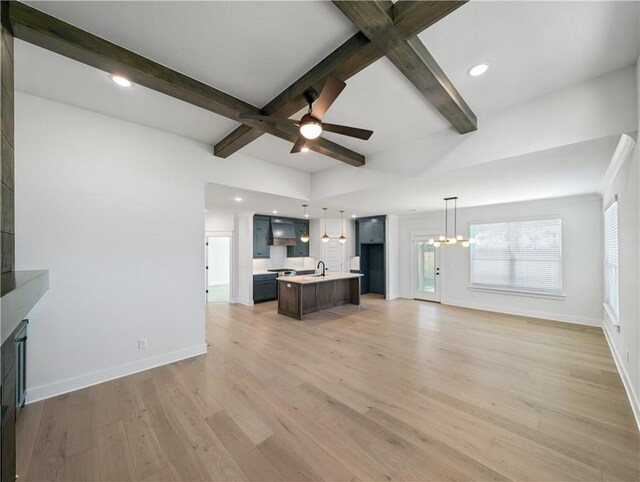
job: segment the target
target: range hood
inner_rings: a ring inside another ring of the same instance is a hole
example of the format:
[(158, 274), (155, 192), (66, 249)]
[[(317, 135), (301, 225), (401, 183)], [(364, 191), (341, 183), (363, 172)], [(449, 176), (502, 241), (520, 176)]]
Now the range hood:
[(270, 245), (277, 246), (295, 246), (297, 243), (296, 235), (293, 222), (291, 219), (271, 217), (271, 230)]

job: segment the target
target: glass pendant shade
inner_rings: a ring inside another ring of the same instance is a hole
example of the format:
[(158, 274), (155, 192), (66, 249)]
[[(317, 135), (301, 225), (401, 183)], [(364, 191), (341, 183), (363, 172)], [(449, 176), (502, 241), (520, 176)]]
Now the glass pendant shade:
[[(305, 243), (309, 242), (310, 237), (309, 234), (308, 230), (304, 230), (306, 231), (302, 232), (300, 238), (301, 242)], [(309, 217), (309, 213), (308, 215), (307, 210), (308, 205), (307, 204), (303, 204), (304, 215), (305, 219)]]
[(329, 208), (323, 208), (324, 212), (324, 233), (322, 237), (322, 242), (324, 243), (328, 243), (330, 239), (329, 235), (328, 235), (326, 230), (327, 226), (327, 209)]
[[(460, 244), (466, 248), (477, 241), (473, 238), (466, 239), (463, 235), (457, 233), (457, 197), (449, 197), (444, 199), (445, 203), (445, 234), (439, 236), (437, 242), (433, 237), (428, 242), (435, 247), (439, 247), (443, 243), (447, 245), (453, 245)], [(448, 205), (449, 201), (453, 201), (454, 205), (453, 210), (453, 236), (449, 236), (450, 231), (449, 228), (449, 209)]]
[(340, 211), (341, 215), (341, 225), (342, 223), (341, 230), (341, 234), (338, 240), (341, 244), (344, 244), (347, 240), (347, 239), (344, 234), (344, 210), (342, 210)]

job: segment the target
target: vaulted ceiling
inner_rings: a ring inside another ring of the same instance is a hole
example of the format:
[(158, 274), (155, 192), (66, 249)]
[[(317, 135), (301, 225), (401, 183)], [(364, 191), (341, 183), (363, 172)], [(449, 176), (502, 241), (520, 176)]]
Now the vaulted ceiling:
[[(265, 104), (358, 30), (332, 2), (55, 2), (27, 2), (34, 7), (257, 106)], [(633, 65), (638, 58), (638, 2), (493, 2), (471, 1), (418, 35), (476, 114), (481, 135), (483, 123), (504, 110), (545, 95)], [(234, 129), (238, 123), (140, 86), (127, 90), (117, 88), (103, 72), (17, 40), (16, 86), (19, 90), (181, 135), (212, 145)], [(450, 125), (387, 58), (382, 58), (348, 80), (347, 87), (326, 117), (326, 121), (369, 128), (376, 132), (368, 143), (327, 134), (327, 138), (368, 156), (368, 170), (394, 172), (393, 160), (382, 154), (452, 131)], [(271, 136), (263, 136), (243, 148), (239, 153), (313, 173), (329, 169), (342, 169), (339, 161), (317, 154), (289, 155), (290, 143)], [(483, 77), (471, 78), (466, 71), (477, 62), (488, 62), (491, 68)], [(432, 145), (435, 152), (442, 146)]]

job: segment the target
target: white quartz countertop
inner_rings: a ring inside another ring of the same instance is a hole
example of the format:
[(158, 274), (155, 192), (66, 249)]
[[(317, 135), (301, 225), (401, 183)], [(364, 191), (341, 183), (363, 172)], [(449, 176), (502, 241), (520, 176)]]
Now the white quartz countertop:
[(347, 279), (358, 278), (363, 276), (363, 274), (355, 273), (331, 273), (324, 276), (325, 277), (319, 276), (308, 275), (292, 276), (281, 277), (277, 279), (283, 282), (301, 284), (311, 284), (332, 281), (343, 279)]

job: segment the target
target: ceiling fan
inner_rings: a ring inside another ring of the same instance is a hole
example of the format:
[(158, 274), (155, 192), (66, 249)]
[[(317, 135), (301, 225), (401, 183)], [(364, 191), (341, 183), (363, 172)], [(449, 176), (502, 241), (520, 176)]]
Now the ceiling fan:
[(374, 131), (335, 124), (323, 123), (321, 119), (346, 86), (345, 82), (329, 76), (319, 96), (313, 88), (303, 92), (309, 106), (308, 112), (299, 120), (252, 114), (239, 114), (240, 119), (248, 119), (277, 124), (293, 124), (298, 126), (299, 135), (290, 152), (297, 153), (307, 149), (312, 141), (320, 136), (323, 131), (344, 135), (368, 141)]

